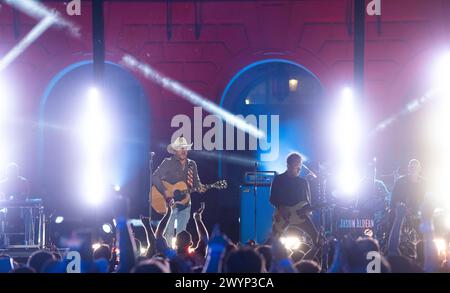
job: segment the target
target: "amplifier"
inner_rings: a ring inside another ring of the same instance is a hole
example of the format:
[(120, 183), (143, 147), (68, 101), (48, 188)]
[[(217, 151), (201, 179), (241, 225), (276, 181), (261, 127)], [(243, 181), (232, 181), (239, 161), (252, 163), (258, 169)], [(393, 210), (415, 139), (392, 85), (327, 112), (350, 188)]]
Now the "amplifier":
[(244, 178), (244, 185), (254, 185), (256, 182), (256, 185), (270, 186), (276, 174), (277, 174), (276, 171), (258, 171), (256, 172), (246, 172)]
[(254, 186), (246, 185), (242, 185), (240, 188), (240, 216), (239, 220), (240, 224), (240, 239), (243, 244), (249, 240), (254, 240), (260, 243), (264, 243), (270, 235), (272, 226), (272, 217), (274, 209), (270, 203), (270, 185), (256, 187), (256, 197), (255, 194)]

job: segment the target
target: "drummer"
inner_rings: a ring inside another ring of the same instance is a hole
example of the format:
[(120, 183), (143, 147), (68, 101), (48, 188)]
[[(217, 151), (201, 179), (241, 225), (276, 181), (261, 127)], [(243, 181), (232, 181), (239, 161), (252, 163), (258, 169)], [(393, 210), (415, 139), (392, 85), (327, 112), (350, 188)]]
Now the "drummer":
[(379, 212), (384, 212), (386, 210), (389, 197), (389, 192), (384, 182), (376, 178), (376, 171), (375, 167), (370, 163), (366, 168), (364, 177), (361, 182), (358, 194), (357, 205), (357, 209), (362, 213), (373, 214)]

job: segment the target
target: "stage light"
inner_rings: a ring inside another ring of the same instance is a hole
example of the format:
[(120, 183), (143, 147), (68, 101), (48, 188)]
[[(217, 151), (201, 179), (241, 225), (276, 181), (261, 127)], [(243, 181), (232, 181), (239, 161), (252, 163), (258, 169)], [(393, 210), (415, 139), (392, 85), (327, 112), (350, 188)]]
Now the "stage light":
[(30, 17), (41, 20), (45, 18), (51, 18), (56, 26), (67, 28), (71, 34), (75, 37), (80, 37), (80, 27), (73, 22), (67, 20), (60, 15), (61, 14), (54, 9), (48, 8), (43, 4), (38, 1), (20, 0), (5, 0), (3, 1), (12, 6), (16, 9), (26, 14)]
[(445, 256), (447, 252), (447, 241), (444, 239), (443, 239), (438, 238), (433, 240), (434, 244), (435, 243), (438, 253), (439, 256)]
[(141, 247), (140, 250), (140, 254), (141, 256), (145, 256), (147, 252), (147, 248), (143, 247)]
[(118, 192), (121, 190), (121, 187), (118, 185), (114, 185), (114, 189), (117, 193)]
[(0, 72), (2, 71), (16, 59), (20, 55), (41, 35), (49, 28), (55, 23), (55, 17), (50, 15), (42, 19), (25, 37), (0, 60)]
[(88, 94), (89, 100), (93, 103), (97, 103), (99, 101), (100, 97), (100, 93), (98, 88), (93, 86), (89, 89)]
[(350, 103), (353, 98), (353, 89), (349, 87), (345, 87), (345, 89), (344, 87), (341, 94), (344, 100), (345, 101)]
[(112, 228), (111, 224), (107, 223), (106, 223), (102, 225), (102, 228), (103, 232), (107, 233), (108, 234), (112, 233)]
[(234, 125), (236, 128), (253, 136), (253, 137), (261, 139), (266, 137), (266, 133), (243, 119), (224, 109), (218, 105), (212, 102), (208, 99), (189, 89), (177, 81), (170, 78), (160, 73), (151, 66), (141, 62), (132, 56), (130, 55), (124, 55), (121, 62), (127, 67), (143, 74), (148, 79), (160, 85), (165, 89), (170, 91), (179, 96), (187, 100), (193, 104), (201, 107), (207, 111), (218, 116), (230, 125)]
[(12, 112), (12, 103), (15, 99), (11, 96), (11, 92), (7, 82), (0, 76), (0, 142), (1, 140), (0, 149), (0, 169), (1, 171), (10, 159), (10, 147), (8, 142), (12, 142), (9, 136), (8, 126), (10, 117), (13, 117)]
[(100, 166), (95, 164), (90, 165), (85, 175), (84, 194), (87, 200), (90, 204), (96, 206), (100, 204), (103, 200), (105, 195), (105, 185), (102, 171)]
[(248, 98), (245, 99), (245, 104), (248, 105), (251, 103), (250, 99)]
[(285, 237), (280, 237), (280, 242), (284, 245), (287, 250), (295, 250), (299, 249), (301, 245), (301, 241), (299, 237), (293, 236), (287, 236)]
[(429, 135), (427, 141), (430, 141), (430, 155), (429, 160), (432, 162), (429, 168), (431, 170), (429, 183), (430, 187), (430, 193), (435, 205), (441, 207), (450, 211), (450, 199), (448, 195), (450, 194), (450, 181), (447, 179), (450, 172), (450, 135), (445, 126), (450, 125), (450, 84), (449, 80), (450, 76), (450, 51), (440, 57), (437, 61), (434, 68), (434, 85), (437, 90), (437, 98), (434, 102), (432, 111), (429, 118), (428, 127), (425, 131)]
[(450, 52), (447, 52), (442, 54), (436, 62), (434, 72), (435, 85), (438, 89), (440, 93), (444, 95), (444, 98), (450, 98), (450, 85), (449, 81), (450, 73)]
[(445, 218), (445, 227), (448, 229), (450, 229), (450, 214), (447, 214)]
[(64, 20), (56, 10), (51, 10), (44, 5), (36, 1), (22, 0), (3, 0), (8, 4), (28, 15), (39, 20), (38, 24), (33, 27), (10, 51), (3, 55), (0, 61), (0, 72), (10, 64), (44, 33), (49, 28), (54, 25), (69, 28), (73, 36), (78, 37), (80, 36), (79, 31), (79, 27), (74, 24), (74, 23)]
[(81, 131), (81, 135), (85, 145), (89, 152), (94, 153), (94, 156), (98, 156), (99, 154), (107, 143), (109, 138), (109, 130), (107, 126), (106, 116), (104, 112), (101, 95), (99, 89), (93, 87), (89, 89), (87, 99), (85, 114), (83, 118), (82, 126), (80, 130)]
[(92, 246), (92, 248), (94, 251), (101, 247), (101, 243), (94, 243)]
[(289, 82), (289, 88), (291, 92), (295, 92), (297, 90), (299, 82), (297, 79), (290, 79)]
[(347, 169), (341, 169), (340, 174), (338, 177), (338, 187), (339, 189), (336, 194), (338, 195), (349, 196), (353, 196), (357, 192), (359, 188), (361, 177), (360, 173), (352, 166), (351, 166)]
[(0, 127), (5, 120), (9, 112), (8, 106), (9, 102), (8, 95), (9, 90), (8, 90), (6, 85), (5, 82), (4, 83), (2, 79), (0, 79)]
[(100, 89), (96, 87), (92, 87), (88, 89), (84, 105), (85, 106), (80, 124), (79, 133), (80, 139), (82, 143), (83, 156), (85, 161), (83, 173), (83, 193), (89, 203), (93, 205), (98, 205), (103, 201), (108, 185), (105, 174), (104, 156), (107, 150), (107, 146), (110, 141), (109, 130), (106, 117), (104, 101)]
[(55, 219), (55, 223), (57, 224), (61, 224), (64, 220), (64, 217), (60, 216), (57, 216)]
[(359, 166), (359, 155), (361, 151), (362, 143), (362, 120), (359, 114), (357, 103), (354, 96), (353, 91), (350, 87), (345, 87), (341, 92), (339, 103), (337, 107), (335, 119), (333, 122), (334, 144), (336, 147), (336, 163), (339, 167), (336, 174), (337, 189), (334, 194), (347, 196), (355, 194), (359, 187), (358, 185), (362, 178), (361, 172)]
[(172, 237), (171, 240), (171, 245), (172, 249), (176, 249), (177, 248), (176, 237)]

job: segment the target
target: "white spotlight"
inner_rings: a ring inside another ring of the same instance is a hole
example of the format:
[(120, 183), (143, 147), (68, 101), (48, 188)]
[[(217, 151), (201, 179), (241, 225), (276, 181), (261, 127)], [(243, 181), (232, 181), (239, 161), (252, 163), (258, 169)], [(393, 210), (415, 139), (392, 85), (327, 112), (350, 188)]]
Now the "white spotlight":
[(450, 229), (450, 214), (447, 214), (445, 220), (445, 225), (447, 229)]
[(86, 168), (83, 172), (83, 193), (91, 204), (96, 205), (102, 202), (108, 185), (106, 183), (104, 161), (104, 156), (109, 140), (109, 130), (107, 126), (106, 117), (102, 103), (102, 96), (100, 90), (96, 87), (91, 87), (87, 92), (87, 96), (85, 102), (85, 107), (79, 129), (80, 139), (82, 143), (83, 153)]
[(450, 73), (450, 52), (446, 52), (437, 60), (435, 68), (435, 72), (434, 76), (436, 84), (436, 86), (442, 94), (446, 95), (445, 96), (444, 98), (450, 98), (449, 96), (450, 92), (450, 85), (449, 81)]
[(353, 98), (353, 92), (352, 88), (348, 87), (345, 87), (342, 91), (341, 96), (342, 94), (342, 96), (345, 100), (346, 101), (351, 101)]
[(114, 190), (117, 192), (121, 190), (121, 189), (120, 185), (114, 185)]
[(110, 224), (108, 223), (106, 223), (102, 225), (102, 229), (105, 233), (109, 234), (112, 233), (112, 228)]
[(289, 236), (285, 237), (280, 237), (280, 242), (284, 245), (286, 249), (290, 250), (294, 250), (298, 249), (301, 245), (301, 242), (299, 237), (293, 236)]
[(145, 256), (147, 252), (147, 248), (143, 247), (141, 247), (140, 250), (140, 254), (141, 256)]
[(5, 119), (8, 114), (9, 110), (8, 103), (10, 99), (8, 99), (9, 90), (8, 90), (7, 86), (4, 81), (0, 79), (0, 127), (2, 123), (2, 122), (6, 120), (7, 119)]
[(232, 114), (232, 113), (225, 110), (221, 107), (195, 92), (189, 89), (180, 83), (160, 73), (149, 65), (139, 61), (131, 55), (125, 55), (122, 59), (123, 64), (129, 68), (140, 72), (147, 78), (160, 85), (166, 89), (174, 93), (187, 100), (193, 104), (202, 107), (207, 111), (220, 117), (229, 124), (233, 125), (240, 130), (244, 131), (257, 138), (266, 138), (266, 133), (238, 116)]
[(430, 180), (429, 184), (436, 204), (446, 209), (450, 209), (450, 200), (448, 196), (450, 189), (450, 182), (448, 176), (450, 169), (450, 136), (445, 126), (450, 124), (450, 84), (449, 80), (450, 76), (450, 51), (438, 59), (434, 69), (435, 71), (433, 75), (436, 89), (438, 93), (434, 111), (430, 117), (429, 125), (427, 131), (432, 149), (430, 156), (434, 163), (431, 168)]
[(55, 223), (57, 224), (61, 224), (64, 220), (64, 217), (60, 216), (57, 216), (55, 219)]
[(172, 249), (176, 249), (177, 248), (176, 241), (176, 237), (172, 237), (171, 241), (171, 245)]
[(344, 169), (339, 177), (339, 189), (338, 194), (349, 196), (355, 195), (359, 188), (359, 183), (361, 179), (361, 177), (357, 171), (356, 172), (356, 167), (352, 167), (350, 168)]
[(96, 102), (98, 101), (100, 97), (100, 93), (98, 88), (95, 87), (91, 87), (88, 92), (88, 96), (90, 100), (91, 101)]
[(295, 92), (297, 90), (299, 82), (298, 79), (290, 79), (289, 82), (289, 88), (291, 92)]
[(89, 203), (95, 206), (100, 204), (104, 200), (105, 190), (104, 179), (102, 174), (101, 169), (97, 164), (93, 164), (93, 166), (90, 166), (89, 170), (87, 170), (86, 175), (84, 187), (84, 193)]
[(439, 256), (446, 255), (446, 253), (447, 243), (445, 239), (435, 239), (433, 240), (435, 244), (438, 251)]
[(101, 244), (99, 243), (94, 243), (92, 246), (92, 248), (94, 251), (101, 247)]
[(336, 118), (334, 121), (333, 133), (335, 134), (334, 139), (334, 144), (337, 148), (337, 154), (335, 155), (338, 159), (340, 170), (338, 170), (339, 178), (336, 179), (339, 185), (336, 191), (337, 194), (348, 195), (352, 195), (358, 190), (358, 183), (361, 179), (360, 172), (358, 169), (359, 155), (361, 151), (362, 141), (362, 122), (354, 99), (353, 90), (349, 87), (345, 87), (341, 93), (340, 102), (337, 108)]

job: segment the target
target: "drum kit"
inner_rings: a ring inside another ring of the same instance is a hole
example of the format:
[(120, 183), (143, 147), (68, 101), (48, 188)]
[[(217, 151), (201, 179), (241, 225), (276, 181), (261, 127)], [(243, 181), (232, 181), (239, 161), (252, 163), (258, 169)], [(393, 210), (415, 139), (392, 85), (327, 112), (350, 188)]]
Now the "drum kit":
[[(352, 196), (345, 196), (336, 191), (335, 184), (333, 184), (331, 178), (336, 177), (329, 173), (326, 166), (319, 166), (318, 176), (313, 176), (314, 180), (310, 180), (310, 185), (314, 184), (318, 185), (316, 198), (319, 203), (328, 202), (325, 208), (319, 210), (319, 217), (317, 217), (315, 223), (328, 238), (341, 239), (345, 236), (350, 236), (354, 238), (361, 237), (371, 237), (377, 239), (383, 247), (386, 242), (389, 235), (389, 210), (388, 206), (390, 193), (385, 195), (383, 199), (380, 200), (381, 204), (375, 204), (369, 200), (367, 205), (363, 208), (358, 199), (366, 194), (356, 194)], [(398, 172), (395, 171), (391, 174), (378, 176), (384, 182), (388, 181), (390, 187), (392, 178), (394, 182), (398, 177)], [(374, 173), (367, 177), (369, 183), (372, 175), (375, 182), (376, 171), (374, 166), (372, 165)], [(377, 194), (384, 194), (380, 192)]]

